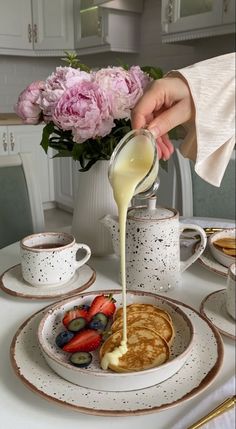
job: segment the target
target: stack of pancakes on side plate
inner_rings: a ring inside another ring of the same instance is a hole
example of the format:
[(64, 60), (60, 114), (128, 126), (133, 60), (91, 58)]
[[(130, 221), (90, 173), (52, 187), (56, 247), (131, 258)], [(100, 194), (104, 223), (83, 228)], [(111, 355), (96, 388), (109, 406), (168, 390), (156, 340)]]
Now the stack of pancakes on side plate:
[[(169, 348), (174, 338), (174, 327), (170, 315), (165, 311), (150, 304), (132, 304), (127, 307), (127, 342), (128, 350), (123, 356), (119, 358), (119, 364), (115, 365), (110, 363), (109, 368), (117, 372), (124, 372), (139, 371), (155, 367), (160, 365), (168, 360), (170, 352)], [(106, 353), (111, 352), (117, 347), (119, 347), (122, 340), (123, 330), (123, 309), (121, 308), (116, 311), (114, 322), (111, 327), (112, 335), (105, 341), (100, 350), (100, 360)]]

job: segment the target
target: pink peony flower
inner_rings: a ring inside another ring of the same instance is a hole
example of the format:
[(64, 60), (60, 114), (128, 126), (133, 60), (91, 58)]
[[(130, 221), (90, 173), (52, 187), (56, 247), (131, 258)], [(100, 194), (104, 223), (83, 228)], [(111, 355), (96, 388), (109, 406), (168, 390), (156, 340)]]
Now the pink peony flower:
[(46, 123), (53, 119), (52, 118), (56, 104), (65, 91), (69, 88), (83, 80), (91, 81), (91, 76), (89, 73), (70, 67), (57, 67), (55, 72), (48, 77), (45, 82), (45, 88), (42, 97), (41, 105)]
[(38, 124), (40, 121), (40, 117), (42, 113), (40, 106), (42, 95), (42, 91), (44, 88), (44, 81), (35, 81), (28, 86), (24, 91), (22, 91), (14, 108), (17, 115), (23, 119), (24, 123), (29, 124)]
[(95, 82), (87, 80), (82, 80), (81, 82), (66, 90), (57, 103), (53, 116), (54, 121), (62, 130), (70, 130), (71, 128), (74, 137), (73, 140), (78, 143), (81, 143), (90, 138), (103, 137), (110, 133), (111, 130), (114, 125), (113, 118), (110, 112), (110, 107), (109, 100), (104, 92)]
[(129, 119), (131, 110), (142, 95), (145, 88), (151, 79), (141, 70), (139, 66), (133, 66), (128, 71), (120, 67), (111, 67), (103, 68), (94, 73), (94, 79), (98, 84), (108, 95), (110, 99), (112, 115), (114, 116), (114, 119), (122, 119), (124, 118)]

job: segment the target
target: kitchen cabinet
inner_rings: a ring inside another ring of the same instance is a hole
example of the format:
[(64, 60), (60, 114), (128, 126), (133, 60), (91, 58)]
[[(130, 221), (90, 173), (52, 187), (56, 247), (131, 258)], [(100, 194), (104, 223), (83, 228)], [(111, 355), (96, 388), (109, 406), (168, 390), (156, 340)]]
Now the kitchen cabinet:
[(197, 1), (193, 0), (162, 0), (162, 41), (166, 43), (171, 42), (175, 42), (206, 37), (218, 35), (234, 33), (235, 29), (235, 0), (201, 0)]
[(0, 54), (24, 55), (31, 56), (44, 56), (63, 55), (64, 50), (69, 50), (74, 48), (74, 0), (6, 0), (0, 0)]
[(35, 171), (41, 191), (42, 200), (45, 208), (48, 208), (46, 203), (54, 201), (54, 188), (53, 165), (52, 152), (50, 149), (47, 157), (40, 145), (42, 135), (43, 125), (9, 125), (7, 126), (0, 126), (0, 156), (28, 152), (32, 155), (35, 167)]
[(142, 9), (142, 0), (115, 0), (106, 2), (99, 0), (79, 0), (76, 7), (76, 16), (78, 16), (75, 33), (76, 35), (76, 47), (79, 51), (79, 55), (103, 52), (108, 51), (134, 53), (139, 51), (140, 20)]

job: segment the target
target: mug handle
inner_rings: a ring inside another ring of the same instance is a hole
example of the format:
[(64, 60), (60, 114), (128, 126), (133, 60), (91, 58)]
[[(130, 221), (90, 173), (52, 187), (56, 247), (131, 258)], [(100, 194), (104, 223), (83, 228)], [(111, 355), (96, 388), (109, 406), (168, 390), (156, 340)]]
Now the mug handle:
[(90, 258), (91, 254), (91, 249), (85, 244), (79, 243), (75, 243), (74, 246), (75, 256), (76, 254), (76, 252), (80, 249), (82, 249), (86, 251), (86, 255), (81, 259), (78, 261), (75, 260), (75, 267), (76, 269), (80, 267), (86, 263)]
[(190, 229), (195, 230), (199, 233), (200, 237), (200, 241), (199, 245), (195, 247), (195, 250), (193, 254), (188, 258), (184, 261), (180, 261), (180, 271), (182, 272), (184, 271), (198, 259), (205, 249), (207, 242), (207, 237), (205, 231), (199, 226), (195, 224), (180, 224), (180, 234), (186, 229)]

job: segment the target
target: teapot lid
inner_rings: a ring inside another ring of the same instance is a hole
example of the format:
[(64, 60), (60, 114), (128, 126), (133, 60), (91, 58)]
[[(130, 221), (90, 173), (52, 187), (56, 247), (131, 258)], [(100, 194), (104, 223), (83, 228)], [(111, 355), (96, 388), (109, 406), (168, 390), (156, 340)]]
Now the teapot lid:
[(148, 204), (144, 206), (139, 206), (130, 208), (128, 212), (128, 219), (147, 220), (156, 221), (154, 220), (168, 219), (176, 216), (177, 214), (177, 210), (171, 208), (167, 208), (159, 206), (156, 205), (156, 196), (153, 197), (149, 198), (148, 199), (146, 203)]

